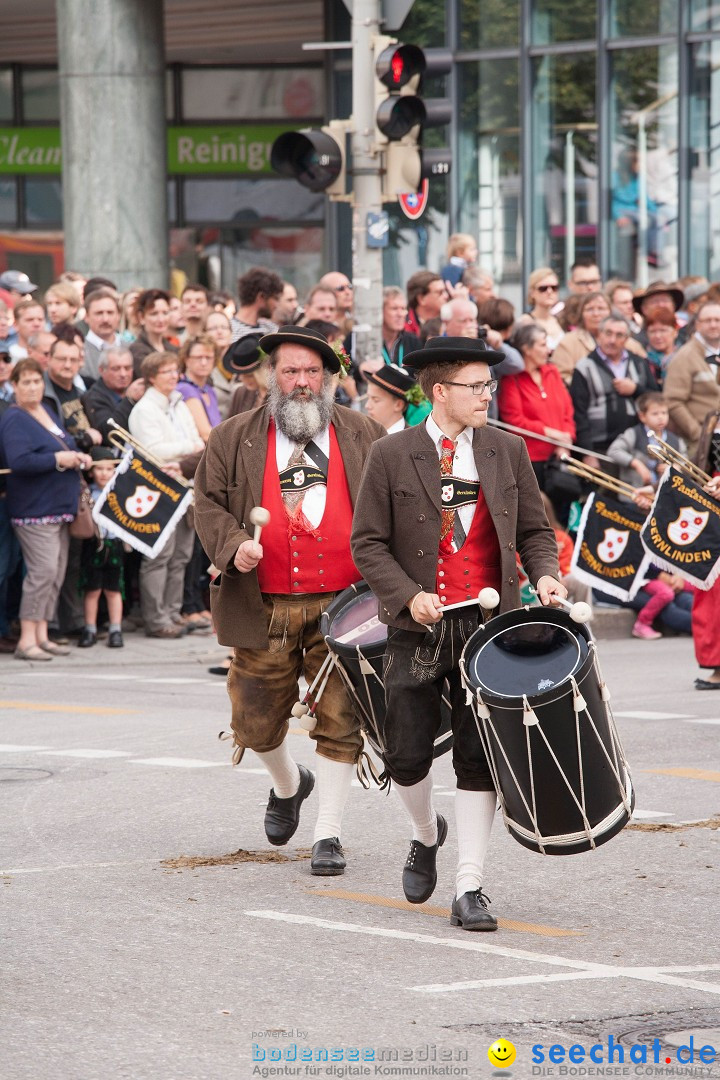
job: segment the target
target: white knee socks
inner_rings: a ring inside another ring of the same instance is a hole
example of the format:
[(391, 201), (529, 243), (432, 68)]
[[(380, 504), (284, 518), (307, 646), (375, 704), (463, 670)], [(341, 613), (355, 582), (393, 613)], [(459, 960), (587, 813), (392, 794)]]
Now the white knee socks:
[(411, 786), (402, 786), (394, 783), (394, 790), (402, 803), (411, 821), (413, 838), (426, 846), (432, 846), (437, 843), (437, 819), (432, 800), (433, 779), (432, 771), (420, 782)]
[(468, 891), (476, 891), (482, 884), (484, 863), (496, 808), (496, 791), (476, 791), (457, 789), (455, 803), (455, 808), (458, 848), (458, 864), (456, 882), (456, 894), (458, 898)]
[(318, 786), (319, 809), (314, 834), (314, 841), (336, 837), (340, 838), (342, 818), (355, 769), (354, 764), (336, 761), (316, 753), (315, 763)]
[(281, 799), (289, 798), (297, 793), (300, 782), (300, 775), (298, 767), (290, 754), (286, 739), (274, 750), (260, 753), (256, 752), (271, 776), (276, 797)]

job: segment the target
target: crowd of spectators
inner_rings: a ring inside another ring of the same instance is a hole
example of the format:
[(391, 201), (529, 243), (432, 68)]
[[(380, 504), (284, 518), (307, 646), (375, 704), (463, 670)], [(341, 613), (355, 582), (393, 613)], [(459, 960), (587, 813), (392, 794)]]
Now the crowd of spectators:
[[(71, 536), (83, 475), (97, 493), (112, 475), (119, 455), (114, 424), (127, 431), (173, 475), (191, 478), (213, 426), (263, 403), (267, 392), (267, 362), (258, 344), (263, 334), (287, 323), (308, 325), (345, 347), (351, 374), (337, 385), (337, 401), (369, 413), (391, 431), (423, 421), (430, 408), (403, 359), (431, 336), (482, 336), (507, 358), (493, 370), (499, 384), (489, 416), (521, 432), (563, 551), (565, 575), (578, 596), (584, 587), (568, 579), (575, 511), (583, 489), (561, 464), (568, 452), (637, 486), (657, 485), (662, 467), (647, 453), (648, 440), (659, 436), (691, 455), (704, 448), (720, 417), (720, 286), (699, 278), (653, 283), (644, 290), (616, 277), (603, 285), (598, 267), (588, 259), (573, 265), (563, 300), (560, 277), (551, 266), (537, 267), (529, 276), (525, 310), (519, 311), (497, 291), (492, 275), (477, 265), (477, 246), (472, 235), (451, 236), (445, 265), (437, 272), (419, 268), (404, 285), (382, 290), (382, 355), (356, 362), (353, 328), (353, 284), (345, 274), (331, 269), (301, 298), (293, 284), (268, 268), (252, 268), (239, 279), (236, 297), (189, 282), (177, 297), (158, 287), (119, 292), (110, 279), (65, 273), (42, 295), (23, 273), (8, 270), (0, 304), (0, 561), (0, 650), (24, 660), (47, 661), (69, 653), (74, 639), (84, 648), (95, 645), (107, 624), (107, 645), (122, 648), (124, 628), (167, 640), (212, 628), (207, 602), (208, 566), (188, 512), (159, 556), (152, 560), (99, 533), (91, 542)], [(689, 632), (688, 590), (670, 575), (660, 574), (648, 584), (636, 626), (639, 637), (657, 637), (657, 618), (671, 609), (666, 625)]]

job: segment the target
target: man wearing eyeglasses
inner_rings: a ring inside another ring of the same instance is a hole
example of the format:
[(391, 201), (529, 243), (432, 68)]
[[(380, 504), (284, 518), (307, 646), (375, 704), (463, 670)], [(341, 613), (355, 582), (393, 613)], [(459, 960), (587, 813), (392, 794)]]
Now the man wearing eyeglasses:
[(403, 875), (404, 896), (413, 904), (428, 901), (437, 882), (436, 858), (447, 834), (447, 822), (433, 808), (432, 748), (440, 723), (440, 701), (444, 679), (449, 679), (454, 766), (457, 782), (455, 805), (459, 858), (451, 921), (466, 930), (495, 930), (498, 922), (488, 911), (482, 890), (484, 861), (497, 801), (493, 781), (460, 678), (458, 663), (465, 642), (480, 623), (477, 605), (444, 612), (451, 605), (475, 598), (484, 586), (499, 591), (501, 612), (520, 606), (516, 550), (543, 604), (568, 593), (559, 580), (556, 540), (547, 520), (523, 439), (487, 425), (487, 408), (497, 384), (492, 369), (506, 358), (477, 338), (437, 337), (405, 358), (433, 406), (425, 423), (388, 436), (371, 446), (356, 506), (351, 541), (354, 561), (378, 598), (380, 620), (389, 626), (384, 672), (387, 713), (381, 727), (386, 769), (412, 823), (413, 839)]
[(337, 306), (337, 317), (336, 321), (345, 334), (349, 333), (352, 328), (352, 322), (354, 295), (353, 287), (347, 276), (339, 272), (332, 271), (325, 274), (320, 280), (319, 285), (334, 292)]

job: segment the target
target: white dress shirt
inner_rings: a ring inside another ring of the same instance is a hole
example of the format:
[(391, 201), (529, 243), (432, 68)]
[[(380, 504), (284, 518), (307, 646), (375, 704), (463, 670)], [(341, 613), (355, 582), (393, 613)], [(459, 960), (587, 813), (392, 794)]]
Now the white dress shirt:
[[(479, 478), (473, 452), (473, 444), (474, 429), (468, 425), (458, 436), (455, 441), (455, 451), (452, 470), (452, 475), (460, 479), (478, 482)], [(442, 450), (442, 440), (449, 437), (439, 428), (431, 413), (426, 420), (426, 429), (436, 448), (440, 460)], [(475, 511), (476, 504), (470, 504), (461, 507), (456, 511), (466, 535), (469, 535)]]
[[(318, 484), (305, 491), (302, 506), (302, 512), (313, 528), (317, 529), (324, 515), (327, 491), (326, 485)], [(298, 445), (287, 437), (276, 425), (276, 462), (279, 473), (288, 467), (290, 460)], [(312, 440), (329, 460), (330, 454), (330, 442), (329, 427), (315, 436)], [(305, 454), (306, 460), (310, 465), (310, 458)]]
[(387, 429), (387, 434), (398, 432), (404, 430), (406, 426), (406, 420), (402, 417)]

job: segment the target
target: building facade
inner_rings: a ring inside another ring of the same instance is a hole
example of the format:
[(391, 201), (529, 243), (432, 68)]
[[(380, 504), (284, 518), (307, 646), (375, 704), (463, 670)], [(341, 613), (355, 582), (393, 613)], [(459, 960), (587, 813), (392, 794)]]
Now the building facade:
[[(569, 265), (580, 255), (597, 258), (604, 276), (618, 275), (640, 283), (692, 273), (720, 280), (720, 8), (704, 0), (450, 0), (416, 0), (398, 37), (426, 47), (449, 46), (456, 61), (443, 89), (455, 102), (452, 125), (428, 136), (453, 146), (452, 176), (431, 183), (429, 209), (418, 224), (405, 220), (398, 207), (389, 206), (391, 243), (385, 254), (385, 283), (400, 283), (418, 266), (440, 267), (449, 231), (469, 232), (478, 237), (481, 265), (492, 271), (504, 293), (519, 302), (527, 275), (534, 266), (551, 265), (565, 281)], [(330, 264), (351, 271), (350, 211), (271, 173), (268, 150), (277, 132), (350, 114), (350, 50), (305, 51), (302, 43), (350, 40), (349, 16), (342, 0), (290, 3), (267, 0), (259, 22), (257, 5), (199, 4), (202, 18), (187, 24), (187, 6), (165, 0), (169, 248), (172, 267), (189, 277), (232, 288), (239, 272), (256, 263), (270, 265), (304, 289)], [(23, 269), (44, 285), (55, 277), (64, 260), (57, 50), (51, 0), (39, 0), (32, 20), (14, 0), (0, 2), (0, 264)]]

